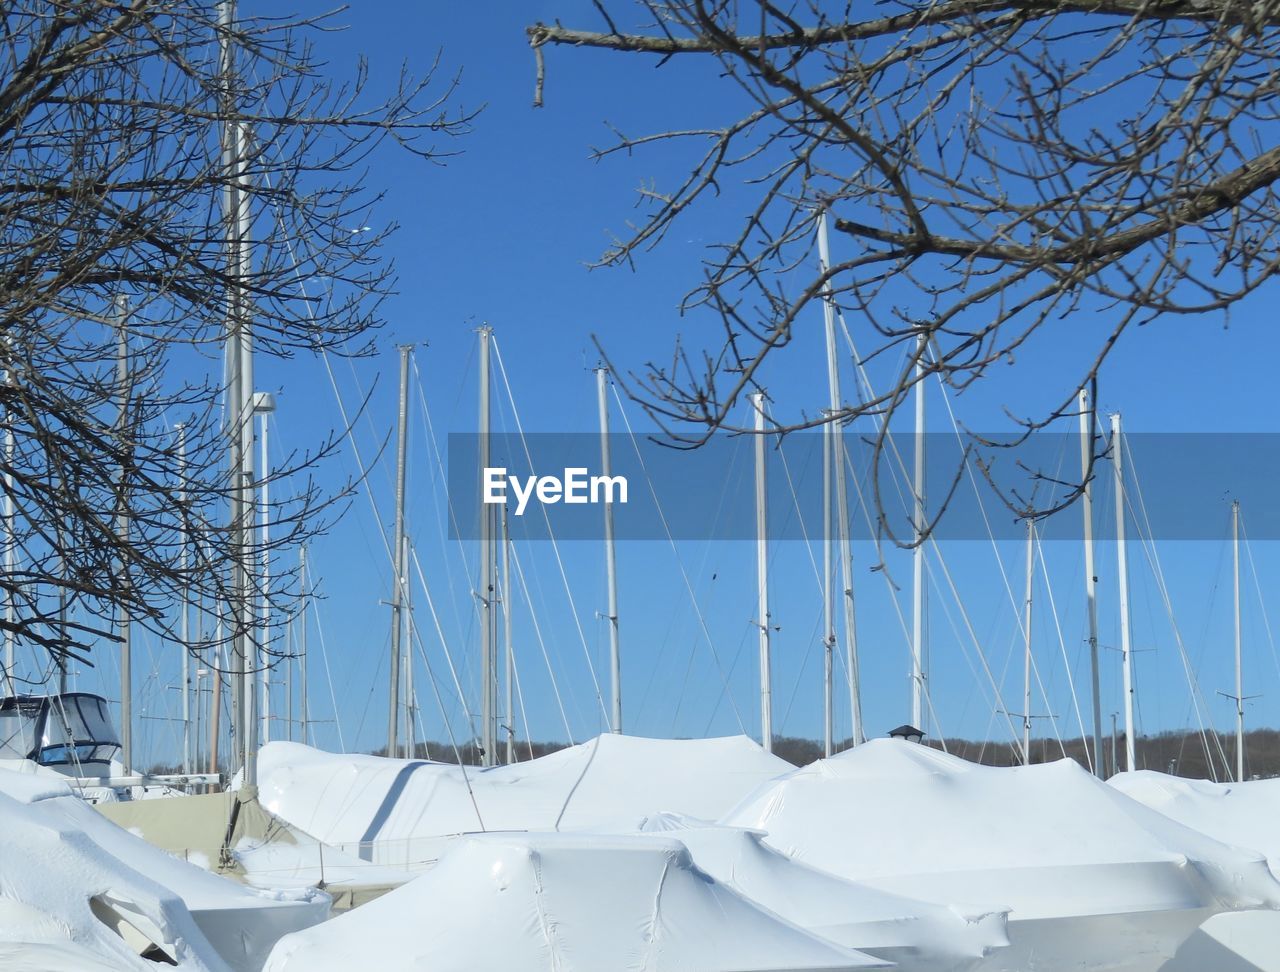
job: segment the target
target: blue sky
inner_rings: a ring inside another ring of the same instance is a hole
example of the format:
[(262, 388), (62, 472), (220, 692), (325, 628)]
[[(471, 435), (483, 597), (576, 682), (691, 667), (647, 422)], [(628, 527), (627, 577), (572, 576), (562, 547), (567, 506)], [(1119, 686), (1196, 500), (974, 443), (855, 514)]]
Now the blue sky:
[[(371, 219), (401, 224), (390, 246), (400, 280), (374, 360), (330, 361), (348, 408), (372, 387), (371, 407), (356, 428), (356, 444), (368, 461), (395, 423), (395, 346), (416, 343), (409, 523), (439, 624), (465, 694), (477, 698), (478, 625), (472, 596), (476, 550), (444, 538), (440, 483), (422, 403), (443, 451), (446, 433), (473, 431), (476, 391), (475, 326), (492, 323), (521, 422), (531, 432), (584, 432), (596, 428), (593, 332), (624, 368), (667, 355), (677, 334), (697, 348), (718, 341), (718, 323), (698, 314), (679, 316), (679, 300), (697, 281), (706, 246), (735, 229), (734, 191), (687, 218), (633, 269), (585, 269), (636, 213), (634, 190), (644, 180), (667, 184), (684, 172), (681, 157), (661, 149), (594, 163), (590, 146), (608, 143), (607, 121), (633, 133), (731, 118), (738, 97), (705, 66), (572, 50), (549, 50), (545, 108), (533, 110), (533, 62), (522, 29), (539, 18), (595, 27), (591, 3), (426, 4), (364, 0), (339, 17), (350, 29), (317, 38), (320, 52), (341, 76), (366, 54), (374, 91), (406, 62), (420, 74), (441, 51), (441, 77), (460, 70), (459, 107), (483, 107), (472, 134), (448, 147), (462, 153), (437, 167), (389, 149), (372, 157), (365, 183), (386, 197)], [(642, 735), (689, 736), (757, 730), (753, 548), (747, 543), (625, 543), (619, 550), (626, 728)], [(1277, 431), (1269, 381), (1277, 348), (1265, 290), (1231, 319), (1172, 319), (1127, 333), (1103, 371), (1100, 407), (1123, 410), (1128, 431)], [(327, 748), (367, 749), (381, 744), (385, 732), (389, 570), (368, 499), (361, 495), (341, 524), (310, 551), (323, 594), (311, 642), (314, 740)], [(598, 616), (605, 604), (600, 544), (574, 540), (560, 549), (564, 573), (547, 543), (518, 549), (532, 604), (518, 598), (516, 640), (525, 713), (533, 739), (584, 739), (605, 728), (588, 660), (607, 691), (607, 633)], [(942, 547), (960, 602), (931, 554), (930, 628), (936, 722), (948, 736), (1009, 739), (972, 641), (980, 642), (1008, 707), (1021, 707), (1021, 643), (1017, 619), (991, 543), (970, 540)], [(1227, 499), (1202, 515), (1222, 525), (1223, 543), (1164, 542), (1156, 546), (1182, 639), (1214, 722), (1226, 729), (1233, 710), (1214, 691), (1230, 687), (1231, 591)], [(780, 734), (820, 736), (821, 693), (818, 621), (822, 607), (808, 547), (793, 540), (774, 544), (775, 728)], [(1005, 408), (1024, 415), (1067, 394), (1109, 320), (1084, 314), (1053, 324), (1010, 367), (951, 402), (969, 428), (1008, 429)], [(1064, 737), (1079, 734), (1067, 676), (1087, 685), (1080, 545), (1058, 541), (1043, 547), (1050, 585), (1038, 576), (1034, 637), (1046, 698), (1037, 690), (1036, 713), (1054, 713)], [(907, 650), (888, 586), (864, 543), (854, 551), (867, 731), (879, 735), (908, 716)], [(1155, 731), (1195, 724), (1176, 639), (1143, 547), (1130, 549), (1141, 730)], [(280, 393), (273, 434), (279, 454), (314, 444), (342, 421), (322, 362), (259, 362), (261, 386)], [(176, 648), (147, 642), (138, 668), (144, 721), (136, 731), (144, 750), (161, 759), (176, 746)], [(415, 622), (444, 703), (438, 706), (421, 656), (416, 674), (425, 737), (469, 736), (424, 589), (414, 584)], [(767, 373), (775, 408), (793, 415), (821, 407), (825, 376), (819, 315)], [(1246, 558), (1245, 633), (1250, 724), (1270, 724), (1280, 696), (1280, 674)], [(1114, 543), (1098, 549), (1105, 712), (1119, 710)], [(389, 448), (369, 479), (373, 501), (388, 525), (393, 511)], [(1014, 601), (1022, 599), (1022, 545), (999, 544)], [(1251, 545), (1264, 593), (1276, 580), (1274, 543)], [(909, 615), (907, 558), (894, 552), (888, 560), (898, 602)], [(245, 13), (302, 9), (303, 0), (242, 0)], [(950, 428), (936, 387), (929, 402), (931, 430)], [(514, 414), (499, 376), (498, 426), (510, 429)], [(328, 471), (335, 479), (358, 471), (350, 448)], [(99, 672), (80, 675), (82, 687), (117, 678), (106, 657)], [(1109, 485), (1097, 498), (1098, 519), (1113, 517)], [(841, 694), (839, 733), (848, 733), (848, 713)], [(627, 406), (631, 423), (648, 431), (638, 408)], [(1051, 587), (1057, 623), (1046, 607)]]

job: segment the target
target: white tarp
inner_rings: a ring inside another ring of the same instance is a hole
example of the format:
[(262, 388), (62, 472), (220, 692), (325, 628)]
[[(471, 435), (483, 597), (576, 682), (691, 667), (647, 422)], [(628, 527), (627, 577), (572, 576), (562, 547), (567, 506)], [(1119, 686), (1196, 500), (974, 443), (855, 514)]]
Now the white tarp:
[[(226, 967), (177, 894), (157, 881), (144, 859), (115, 853), (90, 837), (63, 808), (64, 802), (75, 801), (62, 782), (0, 770), (0, 966), (8, 972), (27, 969), (43, 972), (100, 972), (104, 970), (155, 970), (158, 965), (139, 956), (153, 947), (183, 970), (225, 972)], [(88, 815), (93, 809), (81, 804)]]
[(958, 972), (972, 968), (994, 950), (1009, 946), (1004, 913), (950, 907), (907, 898), (851, 882), (799, 863), (764, 845), (759, 832), (714, 824), (672, 814), (661, 814), (645, 822), (643, 832), (683, 842), (699, 869), (763, 907), (821, 937), (890, 961), (914, 972)]
[(453, 843), (433, 870), (365, 906), (279, 942), (263, 972), (348, 972), (355, 967), (384, 970), (421, 969), (442, 972), (752, 972), (859, 969), (884, 965), (880, 961), (817, 938), (763, 910), (695, 869), (683, 844), (654, 837), (552, 834), (466, 836)]
[(259, 756), (259, 796), (265, 809), (323, 842), (376, 863), (412, 866), (431, 863), (453, 835), (482, 831), (634, 830), (644, 818), (660, 811), (674, 811), (705, 818), (719, 817), (760, 784), (792, 768), (743, 736), (702, 740), (658, 740), (605, 733), (591, 741), (531, 761), (483, 769), (423, 761), (408, 761), (370, 756), (329, 754), (295, 743), (271, 742)]
[[(1152, 771), (1139, 771), (1117, 775), (1108, 782), (1121, 792), (1172, 819), (1226, 843), (1257, 851), (1266, 856), (1273, 873), (1280, 877), (1280, 780), (1262, 780), (1220, 784), (1208, 781), (1187, 780)], [(1168, 972), (1280, 972), (1280, 913), (1271, 911), (1224, 914), (1210, 919), (1189, 940), (1174, 959), (1163, 968)]]
[[(329, 897), (315, 890), (269, 893), (251, 890), (166, 853), (111, 822), (73, 794), (64, 780), (0, 771), (0, 798), (6, 798), (6, 810), (13, 803), (24, 804), (53, 834), (65, 836), (103, 860), (125, 862), (132, 870), (146, 875), (148, 882), (179, 900), (184, 914), (190, 916), (216, 952), (232, 969), (256, 972), (278, 937), (324, 920), (328, 915)], [(71, 888), (79, 888), (73, 871), (63, 876)], [(175, 805), (184, 797), (174, 797)]]
[(1280, 887), (1260, 856), (1230, 848), (1159, 815), (1100, 782), (1072, 761), (1011, 768), (982, 767), (917, 744), (880, 739), (767, 783), (720, 822), (767, 831), (767, 842), (790, 857), (848, 879), (926, 901), (1008, 906), (1011, 948), (993, 953), (982, 969), (1156, 969), (1211, 913), (1253, 907), (1280, 908)]

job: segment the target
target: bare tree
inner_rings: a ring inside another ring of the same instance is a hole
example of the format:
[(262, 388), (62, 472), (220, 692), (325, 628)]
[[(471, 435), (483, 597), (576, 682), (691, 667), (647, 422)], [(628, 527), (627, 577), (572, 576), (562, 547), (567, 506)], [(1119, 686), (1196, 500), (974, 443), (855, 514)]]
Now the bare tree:
[[(527, 29), (537, 66), (535, 105), (542, 101), (547, 46), (589, 47), (660, 60), (697, 58), (715, 63), (706, 83), (727, 85), (750, 106), (729, 124), (623, 135), (596, 153), (687, 152), (688, 175), (676, 185), (643, 188), (644, 218), (601, 257), (600, 264), (628, 264), (733, 180), (735, 198), (747, 198), (738, 235), (713, 248), (702, 283), (683, 306), (709, 308), (721, 325), (720, 338), (631, 374), (631, 392), (680, 444), (696, 445), (717, 429), (735, 430), (733, 406), (762, 381), (767, 361), (788, 344), (828, 290), (854, 321), (863, 362), (902, 354), (889, 386), (851, 402), (841, 414), (778, 423), (783, 431), (873, 413), (892, 417), (917, 381), (915, 362), (923, 356), (923, 378), (965, 388), (1016, 356), (1043, 327), (1071, 328), (1078, 312), (1105, 321), (1109, 332), (1058, 406), (1015, 419), (1026, 434), (1075, 411), (1076, 390), (1088, 386), (1123, 331), (1168, 315), (1224, 315), (1276, 273), (1280, 147), (1275, 144), (1280, 96), (1280, 2), (1276, 0), (939, 0), (866, 4), (756, 0), (597, 1), (603, 22), (594, 30), (539, 24)], [(829, 213), (847, 255), (822, 275), (813, 256), (815, 213)], [(1018, 499), (1021, 513), (1049, 512)]]
[[(230, 564), (264, 552), (246, 551), (226, 522), (233, 487), (219, 402), (224, 385), (220, 358), (235, 282), (234, 325), (250, 328), (259, 356), (364, 352), (379, 321), (379, 305), (394, 283), (381, 244), (388, 230), (361, 232), (378, 197), (361, 189), (365, 161), (382, 142), (394, 141), (429, 162), (443, 157), (438, 141), (463, 133), (470, 119), (445, 105), (455, 81), (402, 74), (389, 91), (369, 92), (362, 62), (347, 83), (331, 82), (307, 43), (308, 34), (332, 26), (326, 19), (260, 19), (219, 26), (215, 4), (202, 0), (14, 0), (4, 6), (0, 56), (0, 400), (9, 447), (0, 451), (6, 494), (14, 504), (10, 571), (0, 571), (0, 592), (15, 602), (14, 620), (0, 619), (24, 643), (88, 661), (95, 642), (111, 638), (121, 612), (169, 637), (178, 600), (225, 602)], [(309, 470), (334, 445), (330, 440), (291, 457), (272, 476), (302, 484), (272, 505), (272, 548), (290, 547), (323, 526), (337, 492), (317, 489)], [(230, 248), (224, 196), (239, 199), (254, 246)], [(227, 124), (240, 126), (242, 150), (225, 152)], [(288, 597), (288, 571), (277, 568), (274, 598)], [(218, 49), (228, 34), (237, 53), (233, 71)]]

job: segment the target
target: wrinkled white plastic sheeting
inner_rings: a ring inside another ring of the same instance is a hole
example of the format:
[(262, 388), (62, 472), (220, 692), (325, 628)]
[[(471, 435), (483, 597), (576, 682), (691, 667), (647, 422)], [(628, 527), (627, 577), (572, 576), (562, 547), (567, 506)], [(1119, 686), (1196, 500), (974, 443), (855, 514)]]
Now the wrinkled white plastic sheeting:
[[(1119, 774), (1108, 781), (1117, 790), (1176, 821), (1222, 841), (1265, 854), (1273, 873), (1280, 877), (1280, 780), (1256, 780), (1237, 784), (1187, 780), (1152, 771)], [(1280, 912), (1243, 912), (1216, 916), (1208, 920), (1179, 950), (1178, 954), (1162, 968), (1167, 972), (1280, 972)]]
[(243, 838), (233, 851), (236, 861), (244, 870), (246, 883), (255, 888), (280, 890), (289, 889), (297, 890), (324, 887), (330, 890), (374, 886), (391, 887), (402, 885), (415, 876), (403, 868), (379, 866), (327, 847), (300, 834), (295, 834), (295, 843)]
[(683, 842), (699, 869), (761, 906), (823, 938), (893, 962), (914, 972), (960, 972), (974, 967), (992, 951), (1009, 946), (1004, 913), (950, 907), (903, 897), (842, 879), (796, 862), (763, 844), (760, 832), (722, 826), (674, 814), (660, 814), (644, 822), (643, 832)]
[(527, 762), (485, 769), (357, 755), (331, 755), (296, 743), (274, 742), (263, 748), (259, 760), (259, 794), (266, 809), (323, 842), (378, 863), (411, 866), (434, 860), (452, 835), (477, 831), (518, 830), (561, 831), (580, 830), (633, 831), (645, 817), (668, 809), (710, 819), (720, 816), (761, 783), (792, 768), (744, 736), (702, 740), (661, 740), (606, 734), (591, 741)]
[(1157, 969), (1209, 915), (1227, 910), (1280, 907), (1280, 888), (1261, 856), (1228, 847), (1153, 812), (1091, 776), (1073, 761), (1011, 768), (982, 767), (922, 746), (895, 740), (877, 740), (767, 783), (720, 822), (767, 831), (766, 841), (788, 856), (840, 876), (911, 897), (944, 903), (967, 902), (1008, 906), (1012, 947), (989, 956), (982, 969)]
[[(172, 856), (109, 821), (70, 791), (65, 781), (0, 771), (0, 797), (25, 803), (52, 832), (71, 836), (98, 858), (147, 875), (148, 882), (166, 897), (178, 900), (183, 915), (192, 919), (219, 956), (234, 970), (257, 972), (274, 943), (283, 935), (324, 921), (329, 915), (329, 896), (314, 890), (269, 893), (251, 890)], [(63, 875), (73, 892), (82, 888), (72, 870)], [(1, 889), (8, 875), (0, 876)], [(148, 962), (143, 968), (156, 968)]]
[(695, 869), (683, 844), (645, 836), (616, 837), (561, 834), (467, 836), (453, 843), (435, 868), (409, 884), (328, 923), (281, 940), (263, 972), (350, 972), (351, 968), (429, 969), (433, 972), (744, 972), (850, 970), (885, 966), (883, 962), (817, 938), (763, 910)]
[[(226, 968), (178, 896), (152, 878), (144, 861), (116, 856), (93, 839), (61, 810), (64, 802), (75, 801), (64, 784), (0, 770), (0, 966), (7, 970), (54, 970), (58, 972), (100, 972), (105, 969), (154, 971), (158, 966), (142, 957), (92, 912), (91, 900), (96, 896), (109, 898), (114, 908), (168, 952), (180, 968), (200, 972), (225, 972)], [(81, 804), (86, 814), (95, 812)]]
[(1138, 771), (1114, 776), (1108, 782), (1113, 788), (1163, 815), (1220, 841), (1260, 852), (1268, 858), (1273, 872), (1280, 876), (1280, 779), (1249, 781), (1241, 783), (1216, 783), (1205, 780), (1188, 780), (1152, 771)]

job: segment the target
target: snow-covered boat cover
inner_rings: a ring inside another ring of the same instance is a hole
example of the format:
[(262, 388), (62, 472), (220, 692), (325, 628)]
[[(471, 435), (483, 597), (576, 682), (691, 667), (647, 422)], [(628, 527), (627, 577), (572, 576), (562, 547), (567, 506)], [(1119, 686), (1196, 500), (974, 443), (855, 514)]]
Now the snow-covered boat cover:
[(878, 740), (796, 771), (763, 786), (720, 822), (767, 831), (766, 842), (790, 857), (842, 877), (905, 896), (937, 902), (1008, 906), (1011, 948), (995, 951), (980, 967), (985, 970), (1121, 969), (1138, 972), (1158, 969), (1210, 916), (1223, 911), (1280, 907), (1280, 887), (1261, 855), (1230, 847), (1152, 811), (1090, 775), (1073, 761), (1008, 768), (983, 767), (907, 741)]
[[(1223, 784), (1200, 780), (1187, 780), (1152, 771), (1138, 771), (1114, 776), (1108, 782), (1119, 791), (1178, 822), (1225, 842), (1260, 852), (1267, 857), (1274, 874), (1280, 876), (1280, 780), (1260, 780)], [(1169, 972), (1280, 972), (1280, 912), (1250, 912), (1220, 915), (1206, 922), (1165, 969)]]
[(375, 861), (394, 864), (434, 858), (442, 846), (441, 838), (468, 832), (523, 830), (558, 831), (597, 830), (617, 832), (635, 830), (644, 818), (662, 811), (675, 811), (703, 818), (718, 818), (763, 782), (793, 768), (744, 736), (699, 740), (662, 740), (609, 734), (528, 762), (483, 769), (424, 761), (410, 761), (358, 755), (332, 755), (296, 743), (274, 742), (263, 748), (259, 760), (259, 791), (262, 804), (275, 815), (322, 841)]
[(661, 814), (646, 821), (643, 832), (683, 842), (700, 870), (770, 911), (826, 939), (880, 957), (917, 972), (956, 972), (973, 967), (992, 951), (1009, 946), (1004, 913), (945, 906), (904, 897), (845, 880), (794, 861), (764, 844), (760, 832), (723, 826), (675, 814)]
[[(268, 893), (249, 889), (168, 854), (108, 820), (71, 792), (65, 779), (0, 771), (0, 839), (5, 857), (0, 869), (0, 895), (43, 910), (45, 901), (56, 901), (58, 920), (67, 922), (75, 942), (80, 928), (92, 930), (91, 950), (102, 943), (102, 922), (79, 926), (92, 896), (105, 892), (120, 910), (133, 900), (167, 941), (198, 942), (203, 948), (191, 968), (205, 968), (257, 970), (278, 937), (324, 920), (328, 915), (328, 896), (313, 890)], [(121, 938), (111, 933), (117, 951)], [(143, 962), (139, 967), (153, 969), (155, 964)], [(55, 888), (57, 899), (47, 898)], [(104, 949), (102, 956), (116, 954)]]
[(1120, 774), (1108, 780), (1112, 786), (1126, 795), (1174, 820), (1223, 842), (1260, 852), (1270, 861), (1273, 872), (1280, 876), (1280, 779), (1258, 780), (1235, 783), (1217, 783), (1205, 780), (1190, 780), (1146, 770)]
[(850, 970), (882, 966), (886, 963), (821, 940), (771, 914), (695, 869), (682, 843), (650, 837), (559, 834), (466, 836), (452, 843), (435, 868), (405, 886), (325, 924), (280, 940), (263, 972), (348, 972), (353, 968), (395, 969), (418, 968), (441, 972), (693, 972), (804, 972), (808, 970)]
[[(120, 846), (104, 846), (81, 826), (94, 811), (68, 793), (65, 782), (0, 770), (0, 968), (42, 970), (49, 972), (96, 972), (121, 969), (154, 970), (159, 966), (140, 957), (149, 942), (181, 969), (223, 972), (227, 968), (176, 893), (159, 882), (148, 866), (154, 862), (146, 855), (120, 854)], [(122, 838), (137, 840), (123, 831)]]
[(1021, 767), (986, 767), (917, 744), (888, 739), (872, 741), (769, 782), (723, 818), (724, 823), (766, 831), (768, 843), (793, 858), (844, 877), (929, 899), (1002, 903), (1012, 907), (1011, 919), (1215, 906), (1221, 909), (1280, 905), (1280, 885), (1270, 875), (1261, 856), (1229, 847), (1154, 812), (1103, 783), (1070, 760)]

